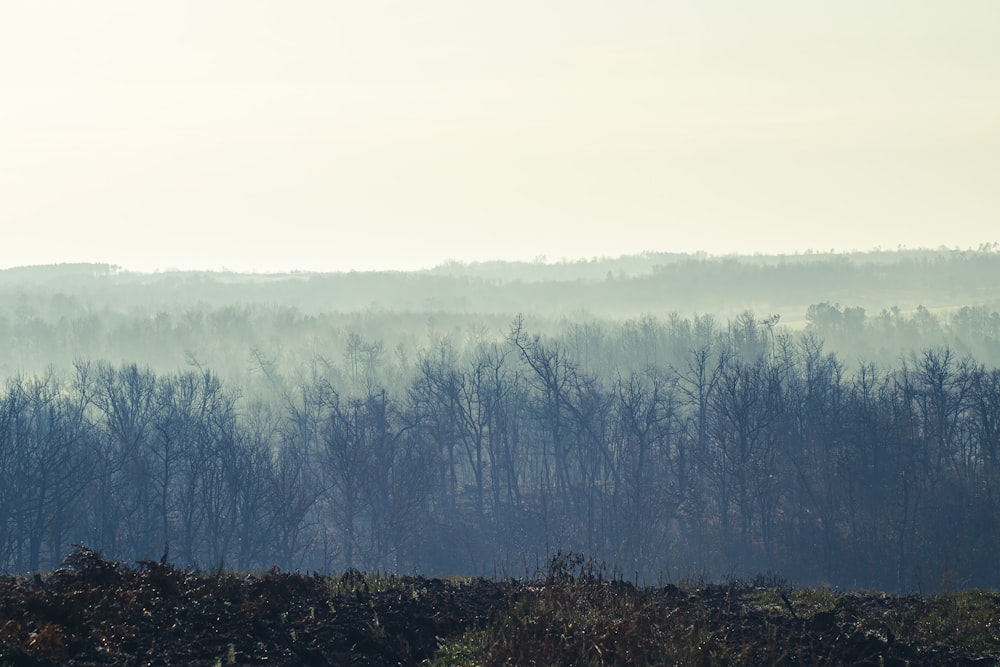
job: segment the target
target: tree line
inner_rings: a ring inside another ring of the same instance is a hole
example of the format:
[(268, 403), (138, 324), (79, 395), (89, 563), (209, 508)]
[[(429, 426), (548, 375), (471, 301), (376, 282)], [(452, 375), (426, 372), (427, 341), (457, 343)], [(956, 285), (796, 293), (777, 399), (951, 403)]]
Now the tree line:
[(922, 305), (930, 309), (988, 303), (995, 311), (998, 299), (992, 287), (1000, 276), (1000, 245), (985, 244), (977, 250), (910, 250), (758, 256), (719, 256), (660, 253), (550, 263), (488, 262), (467, 265), (453, 262), (426, 271), (257, 274), (223, 272), (171, 271), (151, 274), (130, 272), (108, 265), (61, 265), (0, 270), (0, 309), (21, 321), (37, 318), (51, 322), (97, 314), (112, 322), (121, 317), (156, 316), (161, 310), (175, 314), (203, 306), (217, 310), (241, 303), (254, 306), (281, 304), (307, 314), (374, 310), (402, 313), (442, 312), (465, 315), (500, 315), (507, 319), (515, 312), (575, 317), (581, 312), (610, 319), (634, 318), (644, 313), (705, 312), (730, 317), (748, 309), (780, 313), (786, 320), (801, 317), (810, 304), (820, 301), (847, 303), (876, 312), (892, 303), (907, 311)]
[(864, 362), (847, 364), (813, 333), (793, 334), (749, 312), (724, 325), (709, 317), (635, 326), (629, 336), (608, 337), (585, 322), (559, 335), (535, 333), (518, 317), (500, 339), (460, 343), (443, 336), (408, 356), (354, 335), (336, 360), (319, 357), (293, 375), (258, 350), (253, 384), (228, 383), (204, 366), (160, 373), (137, 364), (79, 360), (70, 371), (13, 377), (0, 395), (0, 570), (25, 573), (55, 567), (75, 542), (122, 559), (161, 558), (203, 568), (337, 570), (350, 567), (438, 573), (519, 574), (558, 549), (591, 554), (627, 576), (651, 581), (702, 574), (712, 578), (770, 571), (804, 583), (908, 589), (954, 584), (996, 587), (995, 557), (1000, 541), (1000, 371), (945, 347), (927, 348), (886, 367)]

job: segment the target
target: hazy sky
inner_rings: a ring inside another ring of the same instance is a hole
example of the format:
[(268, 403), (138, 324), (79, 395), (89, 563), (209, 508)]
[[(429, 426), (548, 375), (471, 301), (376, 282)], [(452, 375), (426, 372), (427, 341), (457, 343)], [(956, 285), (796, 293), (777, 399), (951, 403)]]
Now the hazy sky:
[(1000, 239), (1000, 2), (996, 0), (733, 0), (592, 2), (587, 0), (321, 1), (0, 0), (0, 266), (68, 261), (107, 261), (135, 269), (225, 267), (242, 270), (412, 268), (448, 260), (575, 258), (650, 250), (728, 252), (971, 246)]

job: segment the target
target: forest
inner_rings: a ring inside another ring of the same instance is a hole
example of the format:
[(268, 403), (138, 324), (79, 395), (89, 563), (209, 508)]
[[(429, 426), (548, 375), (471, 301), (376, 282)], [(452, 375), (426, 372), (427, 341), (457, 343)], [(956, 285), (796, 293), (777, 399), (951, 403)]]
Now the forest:
[(0, 572), (31, 572), (55, 568), (75, 543), (120, 560), (160, 559), (208, 569), (334, 571), (354, 568), (412, 573), (516, 576), (533, 570), (557, 551), (584, 553), (637, 583), (775, 573), (801, 583), (902, 591), (996, 585), (995, 557), (1000, 537), (1000, 346), (1000, 254), (990, 245), (976, 252), (908, 251), (784, 257), (645, 256), (549, 265), (450, 265), (412, 274), (133, 274), (100, 264), (0, 271), (0, 564)]

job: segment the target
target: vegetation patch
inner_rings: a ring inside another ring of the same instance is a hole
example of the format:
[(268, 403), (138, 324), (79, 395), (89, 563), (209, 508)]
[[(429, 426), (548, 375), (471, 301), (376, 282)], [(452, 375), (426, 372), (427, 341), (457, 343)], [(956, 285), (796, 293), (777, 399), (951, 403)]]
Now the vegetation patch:
[(776, 582), (689, 583), (640, 588), (619, 578), (605, 579), (602, 569), (576, 555), (559, 555), (550, 562), (547, 571), (529, 580), (441, 579), (350, 571), (336, 577), (274, 571), (258, 574), (206, 573), (181, 570), (167, 563), (143, 561), (134, 566), (107, 561), (91, 549), (77, 548), (57, 570), (44, 576), (0, 578), (0, 665), (438, 665), (626, 665), (630, 664), (743, 665), (779, 664), (958, 665), (995, 664), (1000, 657), (1000, 594), (975, 590), (927, 597), (791, 589)]

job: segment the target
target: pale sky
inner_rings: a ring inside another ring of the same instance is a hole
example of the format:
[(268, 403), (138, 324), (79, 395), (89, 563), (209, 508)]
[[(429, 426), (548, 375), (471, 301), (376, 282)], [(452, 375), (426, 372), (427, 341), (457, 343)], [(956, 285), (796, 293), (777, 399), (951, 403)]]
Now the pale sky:
[(0, 267), (71, 261), (111, 262), (136, 270), (197, 268), (269, 271), (420, 268), (444, 261), (608, 256), (644, 251), (781, 252), (909, 247), (971, 247), (1000, 239), (1000, 0), (676, 0), (597, 2), (585, 0), (423, 1), (239, 0), (0, 0)]

